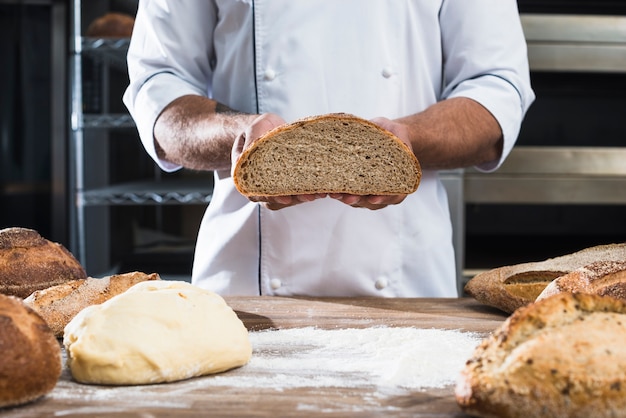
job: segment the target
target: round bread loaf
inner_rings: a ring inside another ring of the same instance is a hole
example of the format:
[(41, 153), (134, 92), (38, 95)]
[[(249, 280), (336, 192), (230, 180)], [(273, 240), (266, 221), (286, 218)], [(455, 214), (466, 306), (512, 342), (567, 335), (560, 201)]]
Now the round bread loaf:
[(0, 353), (2, 357), (0, 363), (0, 407), (14, 406), (33, 401), (53, 390), (61, 374), (62, 368), (61, 345), (42, 318), (34, 311), (26, 306), (19, 298), (10, 296), (0, 295)]
[(455, 392), (457, 402), (464, 412), (480, 417), (581, 417), (623, 417), (626, 410), (626, 302), (611, 297), (580, 293), (561, 293), (519, 308), (488, 338), (479, 345), (459, 376)]
[(13, 227), (0, 230), (0, 293), (25, 298), (35, 291), (57, 285), (71, 280), (86, 279), (87, 275), (83, 267), (69, 251), (61, 244), (52, 242), (40, 236), (38, 232), (31, 229)]

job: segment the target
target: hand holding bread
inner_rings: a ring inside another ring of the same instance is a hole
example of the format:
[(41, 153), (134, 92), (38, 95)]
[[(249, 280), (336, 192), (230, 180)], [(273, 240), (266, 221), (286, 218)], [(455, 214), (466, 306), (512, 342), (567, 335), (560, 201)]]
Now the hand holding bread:
[(369, 121), (347, 114), (338, 113), (306, 118), (285, 125), (277, 115), (262, 115), (238, 140), (233, 147), (232, 159), (234, 164), (232, 173), (235, 184), (240, 193), (254, 201), (264, 202), (270, 209), (276, 209), (329, 196), (349, 205), (376, 209), (401, 202), (406, 196), (417, 189), (421, 176), (421, 167), (408, 145), (392, 133)]

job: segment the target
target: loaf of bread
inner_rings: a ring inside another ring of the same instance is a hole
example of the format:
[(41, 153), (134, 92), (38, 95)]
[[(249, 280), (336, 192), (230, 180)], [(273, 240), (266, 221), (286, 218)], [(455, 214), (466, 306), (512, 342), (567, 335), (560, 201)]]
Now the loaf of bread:
[(57, 338), (62, 338), (65, 326), (82, 310), (88, 306), (100, 304), (116, 295), (124, 292), (137, 283), (150, 280), (161, 280), (157, 273), (147, 274), (140, 272), (131, 272), (99, 278), (90, 278), (72, 281), (35, 292), (24, 300), (25, 304), (37, 312), (46, 322)]
[(459, 376), (455, 392), (457, 402), (463, 410), (471, 415), (485, 417), (613, 417), (624, 416), (626, 407), (626, 303), (617, 299), (595, 295), (563, 293), (520, 308), (506, 320), (498, 330), (479, 345)]
[(50, 330), (43, 319), (35, 312), (26, 306), (21, 299), (13, 296), (0, 295), (0, 408), (19, 405), (36, 400), (53, 390), (61, 374), (62, 368), (61, 346)]
[(112, 38), (122, 38), (131, 36), (135, 20), (133, 16), (118, 12), (109, 12), (93, 20), (89, 25), (85, 33), (85, 35), (89, 37)]
[(337, 113), (306, 118), (275, 128), (264, 135), (243, 152), (234, 169), (234, 184), (244, 196), (275, 196), (323, 193), (345, 193), (357, 195), (376, 195), (409, 194), (417, 190), (421, 177), (421, 170), (418, 160), (406, 144), (391, 133), (371, 122), (348, 114)]
[(626, 260), (622, 261), (610, 261), (596, 262), (577, 269), (556, 279), (547, 285), (536, 300), (541, 300), (556, 294), (565, 292), (574, 293), (587, 293), (613, 297), (626, 301)]
[(464, 287), (465, 293), (484, 304), (495, 307), (507, 313), (512, 313), (518, 308), (534, 301), (546, 287), (550, 283), (555, 279), (583, 266), (600, 261), (626, 261), (626, 243), (602, 245), (587, 248), (580, 251), (542, 261), (525, 263), (497, 268), (479, 274), (472, 278)]
[(46, 288), (73, 280), (83, 279), (87, 277), (85, 270), (76, 258), (61, 244), (52, 242), (40, 236), (38, 232), (31, 229), (14, 227), (0, 230), (0, 293), (25, 298), (35, 291)]

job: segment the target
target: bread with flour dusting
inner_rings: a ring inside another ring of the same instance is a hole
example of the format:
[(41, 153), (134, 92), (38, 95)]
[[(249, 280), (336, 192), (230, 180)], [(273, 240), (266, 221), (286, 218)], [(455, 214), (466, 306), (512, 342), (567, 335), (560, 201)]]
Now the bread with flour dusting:
[(82, 280), (76, 280), (36, 291), (24, 300), (25, 304), (35, 310), (46, 322), (57, 338), (62, 338), (65, 326), (83, 309), (92, 305), (100, 304), (113, 297), (124, 292), (137, 283), (153, 280), (160, 280), (160, 276), (156, 273), (148, 274), (136, 271), (108, 276), (101, 278), (89, 278)]
[(496, 268), (476, 275), (467, 283), (464, 289), (466, 293), (480, 302), (497, 308), (510, 314), (520, 307), (535, 301), (544, 289), (555, 279), (583, 266), (596, 262), (619, 261), (626, 261), (626, 243), (618, 243), (591, 247), (569, 254), (540, 261), (524, 263)]
[(587, 293), (614, 297), (626, 301), (626, 260), (624, 261), (606, 261), (596, 262), (577, 269), (552, 281), (542, 292), (536, 300), (541, 300), (556, 294), (565, 292), (574, 293)]
[(614, 298), (588, 294), (563, 293), (530, 304), (517, 310), (489, 337), (480, 344), (460, 374), (455, 390), (455, 397), (460, 407), (470, 415), (482, 417), (567, 417), (625, 417), (626, 404), (626, 302)]
[(421, 177), (421, 168), (417, 159), (408, 146), (390, 132), (371, 122), (349, 114), (336, 113), (306, 118), (280, 126), (266, 133), (242, 153), (235, 166), (233, 179), (238, 190), (245, 196), (278, 196), (323, 193), (345, 193), (357, 195), (378, 195), (409, 194), (417, 190)]

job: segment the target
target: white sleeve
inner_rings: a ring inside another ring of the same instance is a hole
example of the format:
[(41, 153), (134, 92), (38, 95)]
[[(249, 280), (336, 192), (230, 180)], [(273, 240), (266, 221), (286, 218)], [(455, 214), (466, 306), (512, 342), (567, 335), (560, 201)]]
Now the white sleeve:
[(499, 123), (503, 133), (504, 143), (503, 152), (499, 159), (476, 167), (483, 171), (492, 171), (498, 168), (506, 158), (516, 142), (524, 116), (535, 98), (530, 82), (526, 42), (524, 36), (515, 0), (474, 0), (470, 1), (444, 0), (440, 16), (442, 29), (444, 61), (444, 89), (442, 98), (467, 97), (477, 101), (490, 111)]
[(182, 6), (178, 1), (166, 0), (142, 0), (139, 4), (127, 58), (130, 83), (123, 96), (123, 100), (135, 122), (142, 142), (147, 152), (164, 171), (176, 171), (180, 166), (161, 160), (157, 157), (154, 144), (153, 129), (155, 121), (164, 108), (175, 99), (184, 95), (207, 95), (210, 89), (211, 71), (211, 58), (213, 54), (212, 40), (216, 17), (213, 2), (208, 0), (189, 2)]

